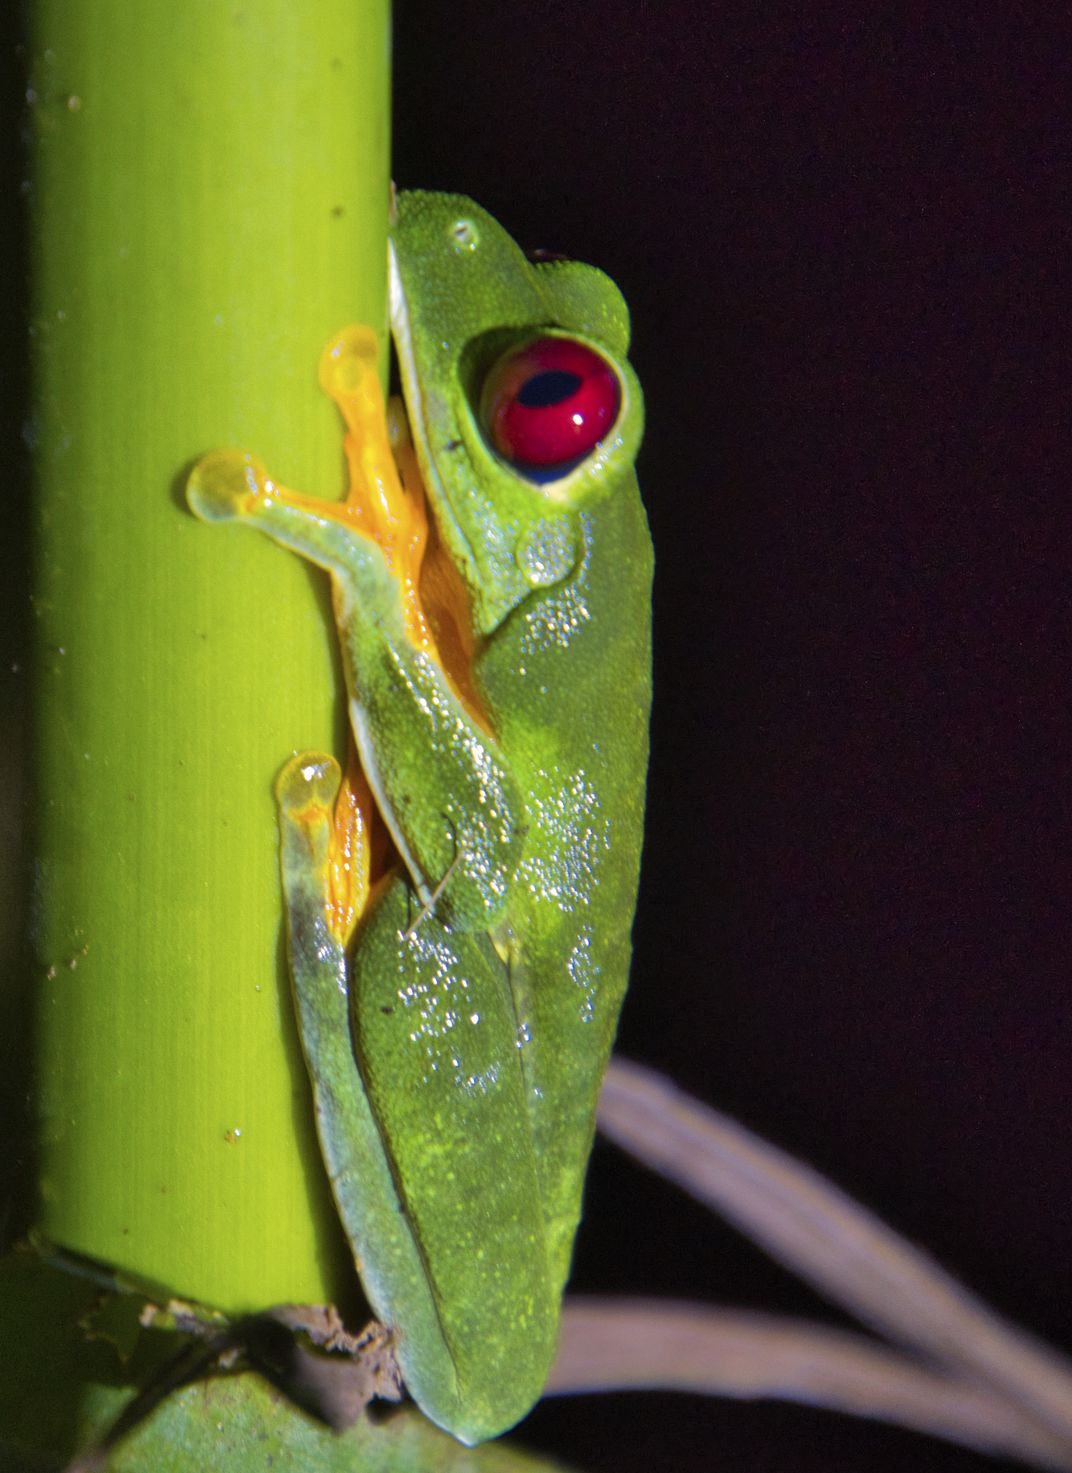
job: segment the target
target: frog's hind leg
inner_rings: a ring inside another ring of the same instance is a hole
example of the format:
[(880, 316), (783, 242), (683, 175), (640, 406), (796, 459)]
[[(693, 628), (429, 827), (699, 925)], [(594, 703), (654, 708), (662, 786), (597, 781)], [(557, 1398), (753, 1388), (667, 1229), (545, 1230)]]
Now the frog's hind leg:
[(276, 783), (280, 831), (280, 864), (286, 915), (288, 955), (299, 1031), (313, 1090), (317, 1127), (332, 1187), (349, 1170), (355, 1096), (363, 1104), (363, 1092), (352, 1048), (349, 1019), (347, 949), (350, 934), (368, 894), (368, 844), (352, 770), (344, 780), (338, 763), (330, 756), (310, 752), (289, 760)]
[(280, 773), (276, 786), (280, 831), (280, 867), (285, 904), (290, 965), (296, 993), (300, 998), (310, 973), (322, 970), (345, 976), (345, 937), (336, 925), (332, 902), (332, 870), (334, 843), (333, 813), (341, 784), (341, 770), (335, 759), (324, 754), (309, 753), (291, 758)]
[[(344, 780), (333, 758), (307, 753), (288, 761), (277, 782), (281, 843), (281, 867), (287, 914), (289, 954), (298, 1024), (310, 1080), (321, 1152), (339, 1214), (372, 1309), (386, 1326), (406, 1325), (414, 1350), (402, 1341), (396, 1348), (407, 1386), (425, 1404), (457, 1410), (457, 1376), (420, 1250), (399, 1196), (394, 1169), (355, 1054), (351, 1024), (351, 991), (346, 952), (352, 920), (338, 903), (335, 873), (347, 870), (339, 834), (345, 834), (351, 773)], [(380, 889), (405, 892), (405, 882), (398, 876)], [(370, 906), (366, 925), (376, 911)]]

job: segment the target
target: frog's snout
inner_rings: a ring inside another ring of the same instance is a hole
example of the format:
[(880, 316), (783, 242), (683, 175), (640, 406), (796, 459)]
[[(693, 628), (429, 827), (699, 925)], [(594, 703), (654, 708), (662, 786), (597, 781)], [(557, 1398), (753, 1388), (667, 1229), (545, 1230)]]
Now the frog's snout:
[(186, 498), (191, 510), (199, 519), (209, 522), (227, 521), (242, 515), (250, 498), (259, 495), (267, 478), (265, 468), (257, 458), (249, 453), (225, 450), (212, 452), (201, 459), (190, 474), (186, 487)]

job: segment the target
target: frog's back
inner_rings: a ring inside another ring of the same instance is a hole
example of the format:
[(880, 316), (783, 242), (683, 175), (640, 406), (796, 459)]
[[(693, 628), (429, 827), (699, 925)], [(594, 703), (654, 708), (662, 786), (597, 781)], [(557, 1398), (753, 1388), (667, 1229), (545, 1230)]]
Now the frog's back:
[(500, 744), (524, 786), (529, 824), (510, 917), (513, 936), (498, 939), (507, 952), (537, 1157), (542, 1166), (552, 1262), (563, 1281), (568, 1269), (594, 1123), (595, 1106), (627, 982), (642, 837), (650, 700), (651, 542), (634, 475), (630, 474), (607, 499), (578, 517), (581, 552), (572, 574), (555, 587), (535, 594), (516, 609), (488, 642), (475, 674)]

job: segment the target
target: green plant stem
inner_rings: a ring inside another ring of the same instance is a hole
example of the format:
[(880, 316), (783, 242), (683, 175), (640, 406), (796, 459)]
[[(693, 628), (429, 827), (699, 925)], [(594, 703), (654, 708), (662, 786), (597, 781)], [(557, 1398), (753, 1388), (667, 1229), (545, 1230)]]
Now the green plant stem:
[(387, 196), (387, 0), (247, 0), (235, 6), (212, 0), (38, 0), (32, 22), (35, 159), (33, 210), (38, 842), (35, 939), (41, 973), (37, 1064), (41, 1122), (41, 1229), (52, 1241), (227, 1310), (333, 1297), (338, 1242), (314, 1141), (282, 960), (272, 776), (293, 749), (341, 749), (343, 724), (330, 621), (323, 587), (294, 560), (238, 530), (205, 528), (186, 512), (180, 490), (192, 460), (217, 445), (252, 448), (292, 484), (328, 495), (342, 486), (341, 427), (316, 385), (317, 357), (330, 334), (350, 319), (382, 324)]

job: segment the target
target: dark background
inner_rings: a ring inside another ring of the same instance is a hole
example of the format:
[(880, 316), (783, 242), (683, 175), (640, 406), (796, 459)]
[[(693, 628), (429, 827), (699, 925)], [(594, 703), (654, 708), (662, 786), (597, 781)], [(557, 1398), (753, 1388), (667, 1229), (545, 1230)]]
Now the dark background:
[[(1069, 253), (1067, 103), (1070, 33), (1011, 6), (956, 15), (941, 8), (668, 3), (422, 4), (397, 0), (394, 171), (400, 185), (458, 190), (479, 199), (522, 242), (594, 261), (615, 276), (631, 304), (649, 426), (639, 468), (656, 544), (656, 694), (649, 824), (633, 974), (620, 1046), (828, 1173), (1014, 1318), (1071, 1349), (1069, 1088), (1072, 1042), (1069, 990), (1069, 326), (1062, 291)], [(589, 1470), (984, 1469), (988, 1459), (903, 1433), (807, 1409), (640, 1395), (543, 1404), (519, 1434)], [(604, 1146), (597, 1150), (574, 1285), (590, 1292), (659, 1292), (837, 1319), (818, 1301), (702, 1211)]]
[[(853, 6), (543, 3), (531, 7), (396, 0), (394, 171), (399, 184), (467, 192), (491, 210), (520, 242), (597, 262), (619, 281), (635, 313), (635, 362), (647, 395), (649, 427), (639, 469), (656, 541), (656, 697), (649, 825), (633, 975), (620, 1046), (823, 1170), (1022, 1323), (1070, 1349), (1068, 1083), (1072, 1049), (1067, 960), (1069, 680), (1068, 139), (1064, 129), (1072, 26), (1005, 6), (961, 15), (908, 4), (891, 16)], [(995, 1463), (912, 1435), (807, 1409), (639, 1395), (544, 1403), (519, 1436), (588, 1470), (983, 1469)], [(588, 1292), (664, 1293), (838, 1320), (805, 1290), (680, 1195), (601, 1146), (596, 1154), (574, 1282)], [(9, 475), (0, 653), (5, 683), (25, 624), (20, 533), (18, 340), (11, 340), (5, 434)], [(3, 780), (18, 749), (6, 700)], [(14, 132), (7, 133), (8, 180), (18, 184)]]

